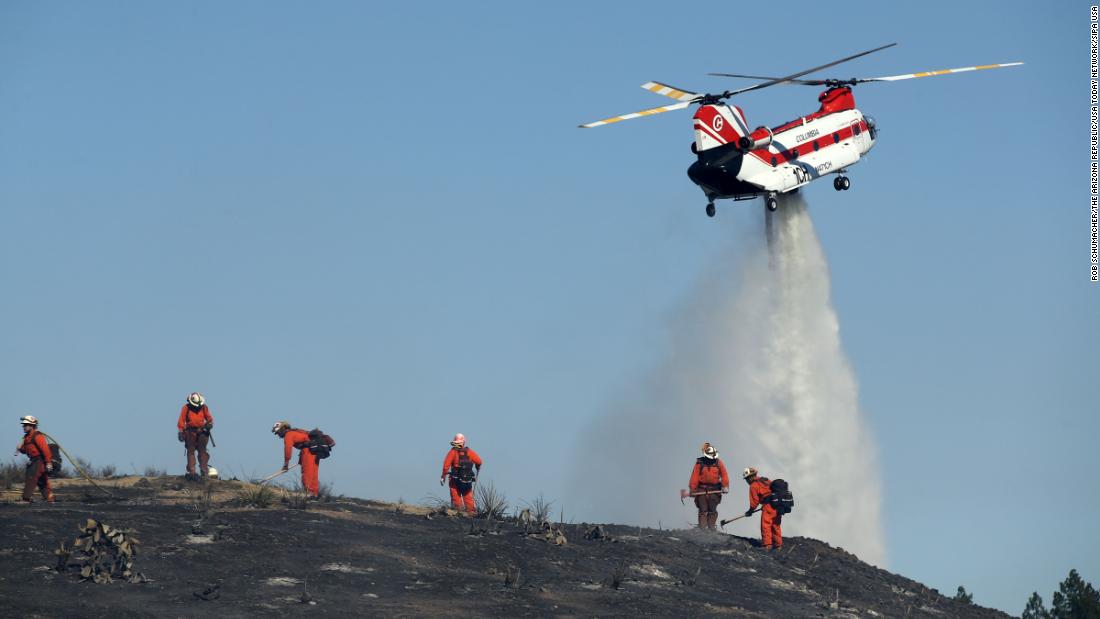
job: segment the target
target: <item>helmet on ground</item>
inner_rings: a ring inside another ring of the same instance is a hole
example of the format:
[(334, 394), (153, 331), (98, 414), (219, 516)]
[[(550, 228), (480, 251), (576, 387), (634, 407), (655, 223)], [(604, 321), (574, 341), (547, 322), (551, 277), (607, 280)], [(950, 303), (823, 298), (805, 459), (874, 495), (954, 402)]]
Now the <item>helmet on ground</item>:
[(205, 404), (205, 400), (201, 393), (194, 392), (189, 395), (187, 400), (190, 405), (200, 409)]
[(211, 466), (212, 467), (208, 467), (207, 476), (211, 479), (217, 479), (218, 477), (218, 472), (216, 468)]
[(277, 421), (273, 426), (271, 431), (276, 434), (284, 430), (288, 430), (290, 427), (290, 423), (287, 421)]
[(753, 477), (757, 476), (758, 473), (756, 469), (752, 467), (749, 467), (743, 470), (743, 478), (747, 480)]
[(465, 436), (461, 433), (457, 433), (451, 442), (451, 445), (455, 447), (464, 447), (466, 440)]
[(31, 415), (27, 415), (20, 418), (20, 425), (28, 425), (37, 426), (38, 422), (37, 418)]
[(705, 457), (709, 459), (715, 459), (718, 457), (718, 453), (716, 449), (708, 442), (706, 442), (702, 445), (701, 450)]

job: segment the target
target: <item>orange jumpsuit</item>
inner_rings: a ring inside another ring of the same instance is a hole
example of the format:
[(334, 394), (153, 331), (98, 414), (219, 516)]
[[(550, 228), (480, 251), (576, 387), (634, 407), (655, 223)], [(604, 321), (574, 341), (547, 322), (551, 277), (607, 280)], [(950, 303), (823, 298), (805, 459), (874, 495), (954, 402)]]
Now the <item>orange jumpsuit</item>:
[[(761, 513), (761, 535), (763, 548), (773, 548), (778, 549), (782, 547), (781, 516), (771, 504), (764, 504)], [(771, 494), (769, 478), (758, 477), (749, 485), (749, 493), (750, 509), (756, 509), (761, 503), (762, 498)]]
[(203, 476), (207, 475), (209, 456), (206, 448), (209, 438), (209, 434), (203, 430), (208, 424), (212, 426), (213, 418), (206, 405), (196, 409), (185, 403), (181, 410), (177, 425), (178, 430), (183, 433), (187, 460), (187, 474), (195, 476), (196, 452), (198, 452), (199, 462)]
[(35, 429), (25, 435), (18, 451), (27, 455), (30, 459), (26, 468), (24, 489), (22, 497), (23, 501), (32, 502), (33, 498), (33, 492), (36, 486), (40, 491), (44, 499), (52, 503), (54, 499), (45, 465), (52, 459), (52, 452), (44, 435)]
[[(719, 459), (711, 460), (704, 458), (698, 458), (693, 468), (689, 484), (691, 493), (711, 491), (728, 491), (729, 485), (729, 477), (723, 462)], [(717, 506), (723, 496), (719, 493), (699, 495), (695, 497), (695, 503), (698, 509), (698, 522), (699, 528), (706, 528), (715, 529), (718, 517)]]
[[(307, 448), (310, 441), (309, 432), (299, 429), (291, 429), (284, 434), (284, 467), (288, 466), (294, 448), (299, 449), (299, 464), (301, 468), (301, 481), (303, 486), (310, 495), (319, 496), (319, 458)], [(335, 442), (330, 439), (329, 446), (334, 446)]]
[[(448, 453), (443, 463), (442, 476), (450, 475), (449, 486), (453, 508), (461, 511), (465, 509), (468, 513), (476, 513), (475, 501), (472, 483), (463, 482), (456, 478), (459, 468), (461, 451), (457, 448), (452, 448)], [(468, 458), (479, 471), (483, 461), (474, 450), (467, 448), (463, 448)]]

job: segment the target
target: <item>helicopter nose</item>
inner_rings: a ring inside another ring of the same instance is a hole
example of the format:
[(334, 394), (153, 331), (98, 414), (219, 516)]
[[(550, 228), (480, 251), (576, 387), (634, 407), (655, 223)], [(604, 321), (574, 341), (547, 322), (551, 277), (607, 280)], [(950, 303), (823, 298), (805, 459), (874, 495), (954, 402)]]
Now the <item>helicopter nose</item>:
[(877, 121), (873, 117), (869, 116), (864, 116), (865, 120), (867, 124), (871, 139), (873, 140), (877, 139)]

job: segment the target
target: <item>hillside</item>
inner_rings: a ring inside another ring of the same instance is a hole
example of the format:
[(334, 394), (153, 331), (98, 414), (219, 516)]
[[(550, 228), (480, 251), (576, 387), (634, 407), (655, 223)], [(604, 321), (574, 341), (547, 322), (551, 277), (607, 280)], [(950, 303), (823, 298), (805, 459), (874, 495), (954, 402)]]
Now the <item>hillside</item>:
[[(420, 507), (341, 498), (306, 504), (277, 501), (268, 508), (242, 507), (241, 497), (256, 487), (237, 481), (213, 481), (209, 491), (175, 477), (147, 478), (129, 477), (101, 482), (116, 496), (109, 499), (81, 480), (56, 481), (57, 504), (20, 505), (14, 489), (0, 495), (0, 591), (8, 617), (259, 616), (581, 616), (880, 617), (1008, 617), (999, 611), (960, 604), (916, 582), (865, 564), (843, 550), (809, 538), (789, 538), (782, 553), (769, 554), (742, 537), (688, 530), (663, 531), (611, 525), (601, 527), (599, 538), (585, 539), (590, 525), (566, 524), (560, 527), (566, 543), (558, 545), (532, 527), (529, 535), (517, 523), (467, 519)], [(54, 569), (59, 542), (71, 544), (88, 518), (125, 530), (140, 541), (133, 568), (149, 581), (138, 584), (120, 580), (100, 585)]]

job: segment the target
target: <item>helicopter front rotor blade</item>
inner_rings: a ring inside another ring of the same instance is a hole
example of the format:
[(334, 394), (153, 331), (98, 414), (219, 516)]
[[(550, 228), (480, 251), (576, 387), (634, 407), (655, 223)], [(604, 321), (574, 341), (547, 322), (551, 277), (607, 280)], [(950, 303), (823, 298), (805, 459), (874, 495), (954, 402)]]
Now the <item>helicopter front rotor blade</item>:
[(897, 81), (924, 77), (928, 77), (958, 73), (1023, 65), (1023, 62), (1012, 62), (1014, 63), (993, 64), (959, 68), (941, 70), (872, 78), (858, 78), (856, 82)]

